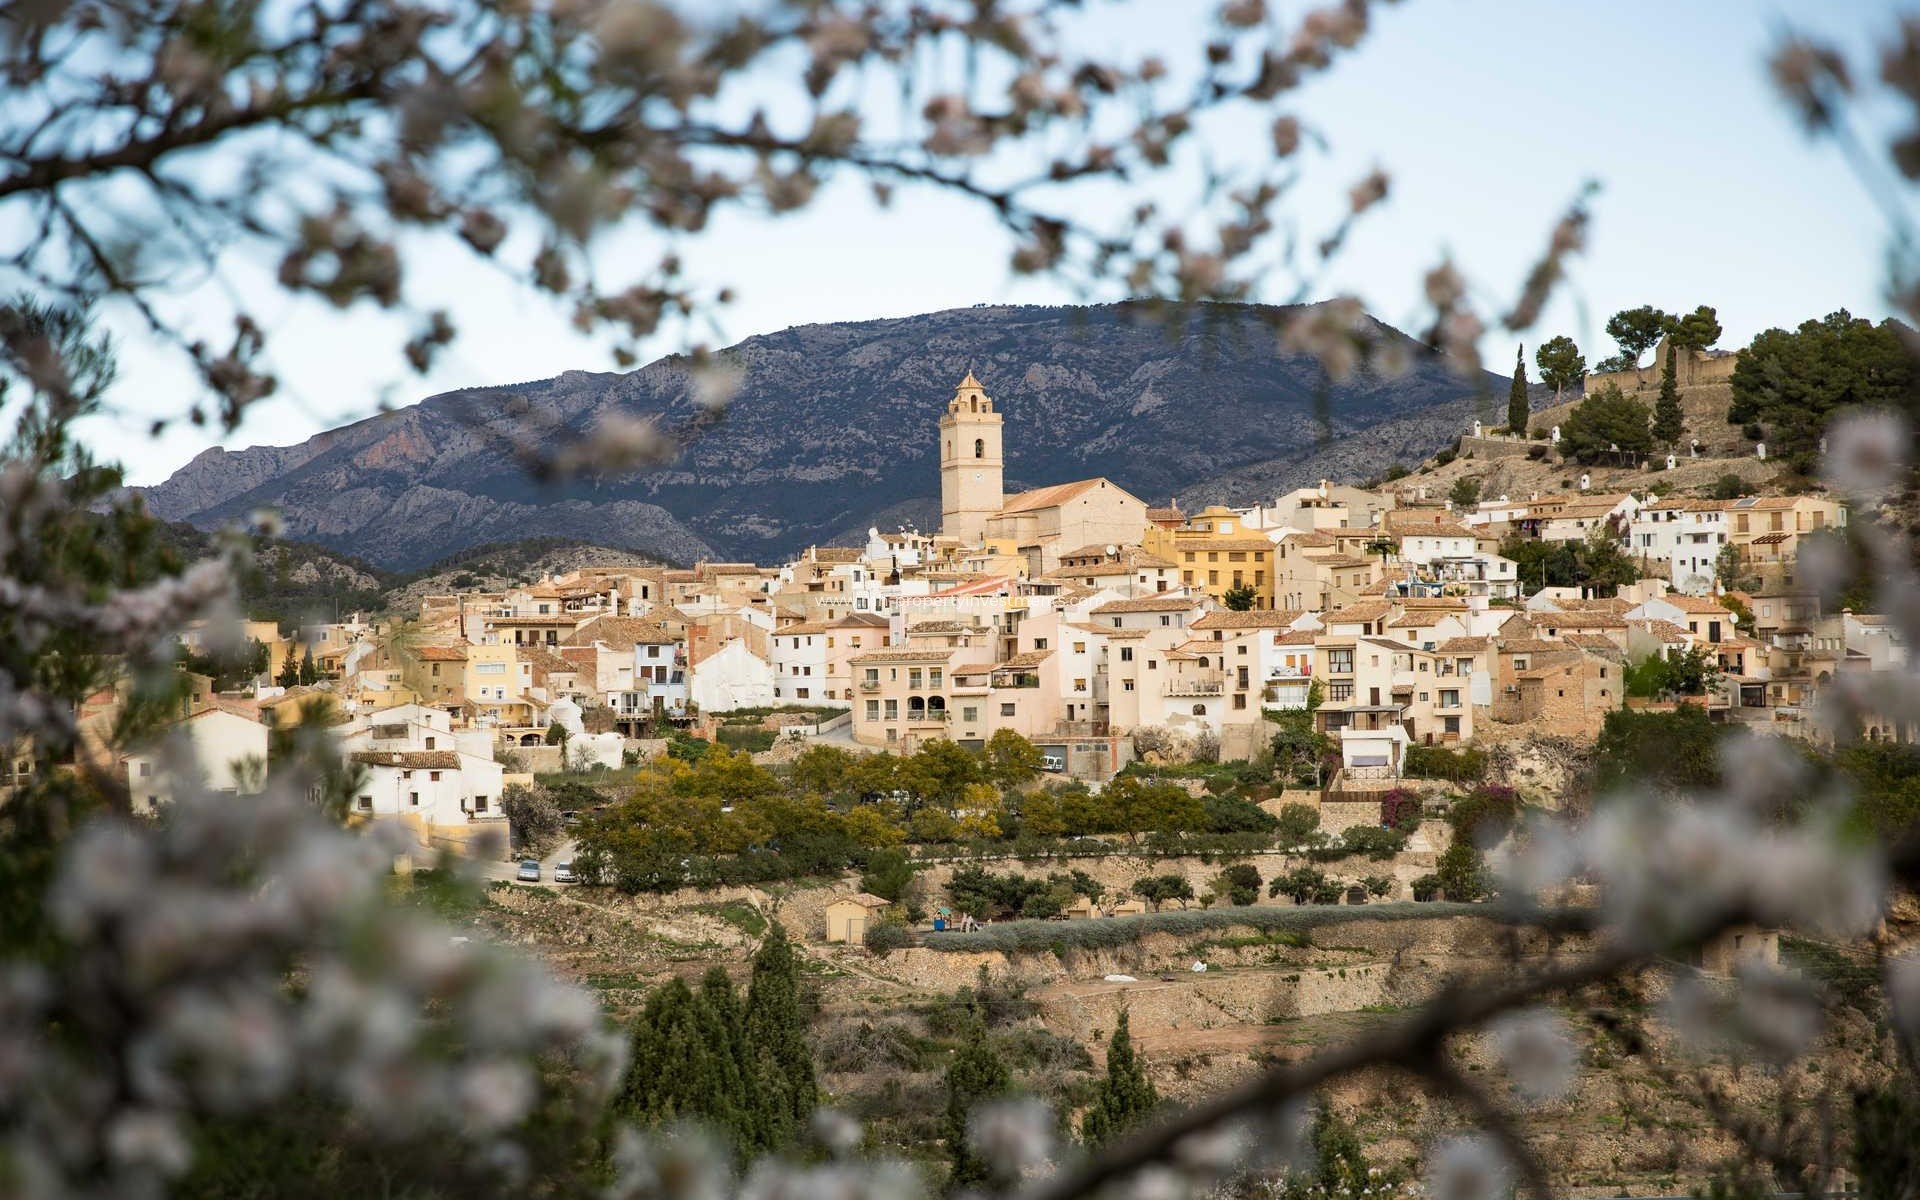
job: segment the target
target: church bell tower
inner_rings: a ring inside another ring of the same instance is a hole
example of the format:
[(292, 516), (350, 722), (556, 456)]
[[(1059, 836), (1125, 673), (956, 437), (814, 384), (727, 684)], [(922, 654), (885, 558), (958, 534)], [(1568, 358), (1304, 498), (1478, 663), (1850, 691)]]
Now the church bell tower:
[(983, 541), (987, 520), (1001, 510), (1003, 499), (1002, 417), (969, 369), (939, 422), (942, 511), (942, 533), (974, 545)]

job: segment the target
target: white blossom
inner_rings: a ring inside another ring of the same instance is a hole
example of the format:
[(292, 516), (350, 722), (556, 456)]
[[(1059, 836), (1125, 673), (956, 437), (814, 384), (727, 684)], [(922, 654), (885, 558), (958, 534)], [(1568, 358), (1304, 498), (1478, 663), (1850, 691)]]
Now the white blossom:
[(981, 1105), (969, 1115), (968, 1139), (975, 1152), (998, 1174), (1007, 1178), (1015, 1178), (1050, 1159), (1055, 1149), (1054, 1127), (1056, 1119), (1045, 1101), (1030, 1097)]
[(1866, 504), (1881, 500), (1900, 485), (1906, 476), (1912, 445), (1912, 430), (1904, 418), (1890, 411), (1867, 411), (1848, 414), (1836, 420), (1830, 427), (1826, 452), (1822, 460), (1822, 475), (1834, 491)]
[(1506, 1196), (1509, 1185), (1510, 1165), (1488, 1136), (1469, 1135), (1446, 1138), (1435, 1147), (1429, 1158), (1428, 1185), (1433, 1200), (1501, 1200)]
[(1538, 1100), (1554, 1099), (1563, 1094), (1572, 1083), (1577, 1065), (1577, 1055), (1567, 1022), (1558, 1014), (1541, 1007), (1507, 1014), (1489, 1026), (1496, 1045), (1517, 1090), (1527, 1097)]

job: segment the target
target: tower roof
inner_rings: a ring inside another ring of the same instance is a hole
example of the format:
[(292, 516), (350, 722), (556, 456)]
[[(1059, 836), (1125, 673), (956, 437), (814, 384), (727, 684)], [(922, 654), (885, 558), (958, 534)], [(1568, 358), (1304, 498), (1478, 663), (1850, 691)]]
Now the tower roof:
[(958, 386), (959, 389), (982, 389), (983, 385), (979, 382), (969, 367), (965, 376)]

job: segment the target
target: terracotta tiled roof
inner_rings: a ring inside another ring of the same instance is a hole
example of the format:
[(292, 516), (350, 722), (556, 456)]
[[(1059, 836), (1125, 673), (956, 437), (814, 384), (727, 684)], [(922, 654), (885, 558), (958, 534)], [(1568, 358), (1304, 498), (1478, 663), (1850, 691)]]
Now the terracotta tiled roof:
[(1533, 624), (1551, 629), (1570, 630), (1587, 630), (1625, 627), (1626, 619), (1622, 616), (1609, 613), (1581, 612), (1566, 612), (1562, 613), (1540, 613), (1535, 618)]
[(1011, 656), (1002, 662), (995, 664), (995, 668), (1022, 668), (1038, 666), (1052, 656), (1054, 650), (1046, 649), (1025, 652)]
[(1688, 595), (1681, 593), (1670, 593), (1658, 598), (1688, 613), (1718, 616), (1726, 616), (1731, 615), (1724, 605), (1713, 599), (1706, 597)]
[(1393, 606), (1386, 600), (1360, 602), (1327, 612), (1322, 618), (1324, 625), (1373, 622), (1383, 619), (1393, 610)]
[(958, 634), (972, 632), (975, 627), (965, 622), (951, 619), (933, 619), (910, 624), (905, 628), (908, 635), (922, 634)]
[(840, 564), (849, 564), (861, 561), (863, 557), (863, 551), (857, 548), (843, 547), (819, 547), (815, 546), (808, 551), (807, 557), (817, 563)]
[(1629, 624), (1659, 638), (1663, 642), (1690, 642), (1693, 636), (1686, 630), (1675, 624), (1662, 620), (1631, 621)]
[(1565, 636), (1564, 641), (1581, 649), (1611, 657), (1618, 657), (1622, 652), (1621, 647), (1610, 638), (1599, 634), (1571, 633)]
[(848, 895), (835, 897), (829, 900), (828, 904), (846, 903), (851, 902), (869, 909), (888, 907), (892, 902), (870, 893), (861, 892)]
[(1156, 523), (1182, 520), (1185, 516), (1176, 505), (1175, 507), (1151, 507), (1146, 510), (1146, 519)]
[(1111, 601), (1092, 610), (1095, 615), (1117, 613), (1142, 612), (1168, 612), (1185, 610), (1197, 607), (1203, 602), (1197, 597), (1172, 594), (1158, 594), (1151, 596)]
[(1436, 644), (1435, 652), (1443, 654), (1471, 654), (1483, 651), (1492, 645), (1492, 639), (1485, 637), (1453, 637)]
[(1113, 639), (1131, 640), (1145, 637), (1146, 631), (1138, 629), (1131, 630), (1085, 623), (1068, 622), (1067, 627)]
[(1238, 611), (1226, 609), (1217, 609), (1207, 613), (1192, 623), (1190, 627), (1195, 630), (1216, 630), (1285, 628), (1291, 625), (1303, 615), (1303, 610), (1295, 609), (1254, 610)]
[(914, 648), (894, 648), (869, 652), (854, 656), (850, 659), (850, 663), (924, 662), (945, 660), (958, 651), (956, 647), (918, 647)]
[(1001, 509), (1001, 513), (1016, 513), (1034, 511), (1065, 504), (1091, 490), (1106, 488), (1124, 496), (1128, 493), (1103, 477), (1088, 479), (1053, 485), (1005, 497)]
[(459, 769), (460, 763), (457, 751), (366, 751), (356, 752), (351, 755), (353, 761), (364, 765), (410, 769)]
[(412, 648), (411, 653), (416, 660), (424, 662), (448, 662), (453, 661), (464, 662), (468, 656), (464, 646), (454, 645), (423, 645)]
[(596, 640), (615, 647), (628, 647), (638, 644), (677, 644), (681, 639), (669, 632), (653, 621), (634, 617), (601, 616), (576, 628), (567, 640), (574, 645), (589, 644)]

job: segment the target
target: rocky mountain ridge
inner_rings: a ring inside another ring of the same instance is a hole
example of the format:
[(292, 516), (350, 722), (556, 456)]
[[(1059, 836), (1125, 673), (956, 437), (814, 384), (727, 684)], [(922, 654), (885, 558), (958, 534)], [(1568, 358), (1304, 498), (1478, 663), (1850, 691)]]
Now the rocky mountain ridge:
[[(1490, 411), (1506, 380), (1489, 373), (1464, 381), (1390, 327), (1374, 322), (1376, 337), (1406, 342), (1414, 365), (1395, 379), (1364, 371), (1331, 383), (1313, 358), (1281, 350), (1274, 330), (1288, 310), (1223, 304), (1176, 310), (1169, 320), (1135, 304), (1085, 307), (983, 306), (894, 319), (806, 326), (746, 339), (720, 354), (741, 381), (730, 407), (717, 422), (703, 409), (687, 359), (670, 356), (623, 375), (571, 371), (547, 380), (448, 393), (287, 446), (207, 451), (145, 494), (157, 515), (210, 529), (263, 507), (279, 508), (287, 536), (341, 549), (386, 568), (413, 568), (474, 545), (539, 536), (578, 538), (682, 562), (710, 556), (772, 561), (815, 543), (853, 537), (873, 523), (938, 521), (935, 423), (958, 378), (974, 369), (1006, 416), (1007, 490), (1103, 474), (1148, 501), (1256, 500), (1321, 477), (1355, 478), (1432, 453)], [(543, 485), (528, 474), (520, 447), (562, 445), (617, 415), (693, 431), (671, 463), (615, 477)]]

